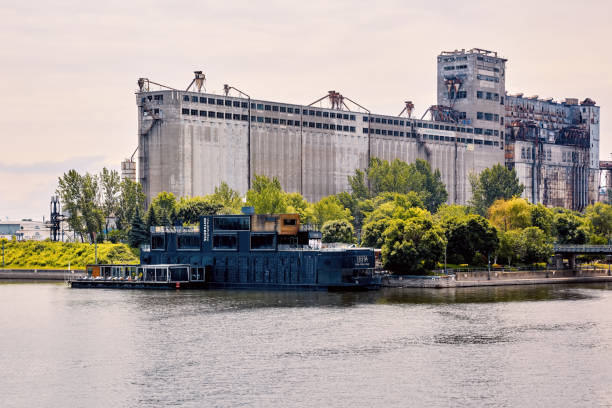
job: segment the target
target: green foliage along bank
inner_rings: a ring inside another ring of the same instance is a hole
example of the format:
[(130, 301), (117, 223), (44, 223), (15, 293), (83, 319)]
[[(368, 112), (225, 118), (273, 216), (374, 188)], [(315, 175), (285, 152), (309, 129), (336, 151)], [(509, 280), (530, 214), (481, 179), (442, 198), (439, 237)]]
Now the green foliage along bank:
[(168, 192), (159, 192), (145, 211), (142, 190), (138, 183), (120, 182), (115, 174), (104, 169), (100, 176), (80, 175), (72, 171), (61, 177), (58, 190), (71, 214), (71, 225), (83, 239), (91, 239), (94, 231), (108, 230), (108, 216), (114, 214), (117, 220), (117, 230), (107, 232), (106, 239), (135, 247), (148, 242), (150, 227), (156, 225), (197, 225), (201, 216), (219, 214), (239, 214), (242, 206), (252, 206), (257, 214), (278, 213), (298, 213), (302, 224), (309, 224), (321, 230), (324, 243), (349, 243), (381, 249), (383, 267), (398, 274), (420, 274), (443, 268), (443, 263), (483, 267), (490, 263), (513, 265), (529, 265), (548, 261), (553, 251), (553, 244), (604, 244), (612, 241), (612, 206), (598, 202), (580, 213), (561, 208), (548, 208), (540, 204), (535, 205), (520, 197), (524, 189), (515, 172), (499, 164), (470, 177), (473, 195), (470, 205), (447, 205), (448, 194), (438, 171), (422, 159), (410, 164), (399, 160), (388, 161), (372, 158), (367, 168), (357, 170), (348, 177), (349, 190), (321, 198), (318, 202), (308, 202), (300, 193), (284, 191), (278, 179), (254, 174), (251, 188), (243, 196), (221, 180), (213, 194), (195, 197), (177, 197)]
[[(95, 249), (93, 244), (81, 243), (69, 243), (45, 241), (10, 241), (4, 240), (5, 268), (24, 269), (67, 269), (69, 265), (73, 269), (83, 269), (88, 264), (93, 264), (95, 259)], [(139, 264), (139, 258), (138, 251), (124, 244), (103, 243), (98, 245), (98, 263), (105, 264)]]

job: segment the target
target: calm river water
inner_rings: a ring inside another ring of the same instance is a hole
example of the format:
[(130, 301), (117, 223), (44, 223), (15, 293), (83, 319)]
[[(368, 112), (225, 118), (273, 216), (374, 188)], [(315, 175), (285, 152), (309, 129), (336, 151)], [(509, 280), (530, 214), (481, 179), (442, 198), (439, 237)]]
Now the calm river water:
[(0, 407), (236, 407), (291, 407), (528, 406), (561, 407), (612, 406), (612, 285), (514, 287), (435, 290), (388, 290), (366, 293), (332, 293), (225, 291), (127, 291), (70, 289), (61, 284), (0, 284)]

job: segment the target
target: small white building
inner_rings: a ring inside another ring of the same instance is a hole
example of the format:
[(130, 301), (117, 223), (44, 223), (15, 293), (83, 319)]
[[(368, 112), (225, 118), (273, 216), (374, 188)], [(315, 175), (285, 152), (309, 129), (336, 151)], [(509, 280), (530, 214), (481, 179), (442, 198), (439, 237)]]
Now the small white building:
[(18, 221), (14, 221), (10, 220), (6, 221), (0, 221), (0, 238), (12, 239), (14, 238), (20, 241), (31, 240), (41, 241), (50, 237), (49, 230), (42, 221), (34, 221), (31, 219), (25, 219)]

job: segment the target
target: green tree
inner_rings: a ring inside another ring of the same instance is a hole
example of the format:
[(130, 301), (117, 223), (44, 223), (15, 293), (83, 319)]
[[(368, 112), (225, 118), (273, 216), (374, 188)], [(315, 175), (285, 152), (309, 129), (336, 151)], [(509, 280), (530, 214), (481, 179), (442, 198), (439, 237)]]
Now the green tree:
[(362, 245), (377, 248), (381, 248), (384, 242), (383, 234), (385, 230), (394, 219), (400, 219), (405, 220), (416, 217), (425, 217), (430, 216), (429, 212), (423, 208), (423, 204), (418, 194), (413, 191), (407, 194), (391, 193), (384, 193), (372, 199), (363, 202), (364, 212), (366, 215), (362, 232)]
[(82, 178), (82, 189), (81, 200), (79, 204), (80, 209), (85, 225), (86, 230), (90, 239), (90, 242), (94, 242), (98, 237), (102, 237), (102, 232), (104, 221), (104, 216), (103, 211), (100, 207), (99, 198), (100, 194), (98, 177), (87, 173)]
[(554, 213), (548, 208), (542, 204), (539, 204), (530, 206), (531, 222), (532, 226), (540, 228), (548, 237), (552, 237), (554, 234)]
[(304, 224), (309, 224), (313, 222), (313, 211), (312, 207), (305, 199), (300, 193), (295, 192), (293, 193), (286, 193), (285, 197), (287, 205), (286, 210), (287, 213), (295, 213), (299, 214), (300, 218), (300, 222)]
[(559, 244), (586, 244), (589, 238), (588, 233), (588, 228), (585, 224), (583, 219), (576, 213), (572, 211), (563, 209), (556, 209), (557, 212), (554, 217), (554, 225), (556, 233), (556, 239)]
[(177, 205), (177, 219), (183, 223), (194, 225), (199, 225), (200, 217), (206, 215), (214, 215), (219, 213), (223, 209), (223, 205), (219, 203), (213, 202), (207, 197), (197, 197), (189, 198), (181, 197)]
[(86, 232), (80, 207), (82, 191), (82, 177), (76, 170), (72, 169), (58, 179), (58, 187), (56, 193), (60, 196), (63, 212), (68, 215), (67, 222), (72, 230), (81, 237), (81, 241), (83, 241), (83, 237)]
[(523, 243), (523, 251), (521, 255), (522, 261), (529, 264), (537, 262), (546, 262), (552, 256), (553, 250), (553, 246), (549, 241), (549, 237), (539, 227), (529, 227), (522, 230), (521, 232)]
[(168, 226), (173, 226), (177, 218), (177, 201), (175, 196), (173, 193), (162, 191), (152, 201), (150, 205), (151, 214), (154, 214), (154, 218), (150, 218), (149, 222), (154, 220), (158, 224), (149, 224), (149, 226), (157, 225)]
[(147, 232), (148, 231), (150, 231), (150, 228), (156, 226), (161, 226), (162, 224), (159, 217), (158, 217), (156, 209), (154, 206), (149, 206), (149, 207), (145, 215), (144, 220)]
[(336, 196), (328, 196), (323, 198), (313, 206), (313, 221), (316, 226), (320, 227), (328, 221), (337, 220), (343, 220), (352, 221), (352, 217), (349, 210), (342, 205)]
[(384, 233), (384, 242), (381, 253), (384, 267), (399, 274), (424, 274), (433, 269), (442, 256), (445, 244), (444, 234), (441, 228), (434, 223), (431, 215), (427, 217), (417, 218), (411, 218), (407, 220), (396, 219), (391, 221)]
[(590, 205), (586, 208), (585, 215), (587, 221), (590, 229), (593, 235), (592, 239), (599, 243), (606, 244), (612, 237), (612, 206), (600, 202)]
[(485, 169), (477, 176), (472, 174), (469, 179), (472, 187), (472, 197), (471, 204), (478, 214), (485, 216), (489, 207), (498, 199), (502, 199), (507, 200), (513, 197), (521, 195), (525, 187), (519, 182), (515, 169), (510, 170), (503, 165), (498, 164), (490, 168)]
[(500, 233), (500, 243), (498, 251), (498, 257), (503, 260), (506, 260), (508, 265), (511, 265), (515, 260), (519, 261), (525, 251), (525, 244), (521, 229), (514, 229), (516, 230), (502, 231)]
[[(486, 256), (495, 254), (499, 246), (499, 240), (497, 230), (484, 217), (474, 214), (453, 218), (448, 218), (443, 222), (442, 227), (444, 229), (447, 241), (447, 258), (449, 262), (458, 264), (467, 263), (472, 264), (486, 261)], [(477, 259), (477, 254), (481, 255), (482, 259)]]
[(422, 185), (420, 188), (424, 195), (424, 203), (426, 208), (432, 213), (438, 210), (439, 207), (447, 200), (448, 196), (445, 186), (441, 179), (441, 175), (439, 168), (432, 172), (430, 164), (426, 161), (421, 159), (417, 159), (414, 164), (414, 166), (417, 172), (422, 175), (423, 179)]
[(139, 209), (136, 209), (136, 212), (131, 222), (131, 226), (128, 235), (128, 242), (130, 247), (137, 248), (141, 245), (145, 244), (149, 242), (149, 231), (146, 226), (144, 221), (141, 216)]
[(470, 208), (464, 205), (452, 204), (448, 205), (444, 203), (438, 210), (435, 217), (438, 221), (442, 223), (456, 219), (462, 218), (470, 214)]
[(363, 226), (361, 238), (361, 245), (365, 247), (376, 248), (382, 248), (384, 241), (384, 233), (387, 228), (393, 219), (385, 217), (380, 219), (370, 221)]
[(116, 223), (118, 229), (129, 231), (132, 222), (137, 213), (142, 215), (144, 212), (146, 198), (140, 183), (132, 181), (128, 179), (124, 179), (120, 185), (120, 190), (119, 201), (116, 216), (117, 214)]
[(357, 170), (353, 176), (349, 176), (349, 181), (353, 197), (359, 201), (388, 192), (404, 194), (415, 192), (420, 196), (425, 208), (433, 212), (447, 199), (448, 195), (439, 170), (432, 171), (429, 163), (421, 159), (417, 159), (414, 163), (410, 164), (397, 159), (390, 162), (376, 158), (372, 158), (366, 171)]
[(105, 221), (105, 230), (108, 235), (109, 225), (109, 218), (113, 216), (117, 219), (120, 200), (121, 184), (119, 173), (115, 170), (108, 170), (105, 166), (99, 176), (100, 185), (102, 196), (102, 210)]
[(84, 240), (84, 236), (88, 237), (89, 242), (94, 242), (94, 237), (100, 235), (104, 222), (104, 217), (99, 200), (100, 196), (98, 176), (87, 173), (81, 176), (76, 170), (71, 170), (59, 178), (57, 192), (60, 197), (63, 204), (63, 211), (69, 213), (68, 222), (71, 228)]
[(336, 220), (328, 221), (323, 224), (321, 232), (322, 232), (322, 243), (333, 243), (335, 242), (350, 243), (354, 242), (354, 230), (352, 224), (346, 220)]
[(363, 170), (357, 169), (354, 175), (348, 177), (349, 184), (351, 188), (351, 195), (357, 200), (363, 200), (369, 198), (370, 196), (367, 184), (366, 175)]
[(503, 231), (508, 231), (514, 229), (521, 229), (531, 226), (532, 216), (531, 206), (525, 199), (519, 198), (511, 198), (513, 199), (505, 200), (501, 199), (494, 202), (488, 212), (490, 222), (496, 227)]
[(262, 175), (255, 175), (254, 179), (252, 182), (252, 187), (247, 193), (247, 205), (253, 206), (256, 214), (274, 214), (285, 213), (287, 206), (285, 193), (282, 191), (280, 183), (275, 176), (272, 180), (267, 177)]
[(219, 212), (219, 214), (239, 214), (244, 203), (243, 202), (240, 193), (230, 188), (228, 184), (223, 182), (217, 187), (215, 187), (215, 192), (211, 195), (206, 196), (212, 203), (219, 204), (223, 207)]

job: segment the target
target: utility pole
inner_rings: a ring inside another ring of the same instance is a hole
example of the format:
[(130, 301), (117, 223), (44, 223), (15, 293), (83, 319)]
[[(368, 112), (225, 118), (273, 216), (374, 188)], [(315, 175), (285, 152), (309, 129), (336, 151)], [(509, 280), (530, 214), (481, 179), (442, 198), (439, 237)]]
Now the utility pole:
[(5, 266), (5, 244), (3, 239), (2, 241), (2, 268), (6, 267)]

